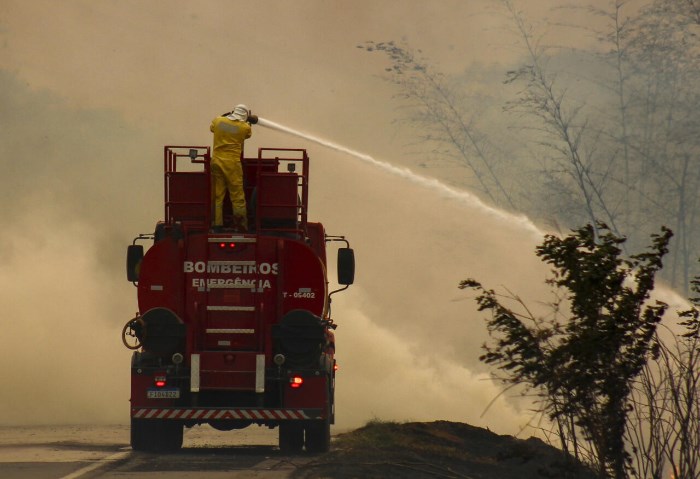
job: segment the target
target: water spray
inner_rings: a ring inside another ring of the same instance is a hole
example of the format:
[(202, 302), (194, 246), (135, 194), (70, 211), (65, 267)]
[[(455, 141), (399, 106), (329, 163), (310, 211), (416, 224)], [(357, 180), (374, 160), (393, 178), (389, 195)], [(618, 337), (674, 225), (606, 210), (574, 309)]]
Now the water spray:
[(517, 224), (535, 235), (539, 239), (545, 234), (528, 218), (524, 215), (518, 215), (496, 208), (485, 203), (472, 193), (449, 186), (434, 178), (427, 177), (417, 174), (405, 167), (398, 167), (387, 162), (378, 160), (369, 155), (351, 149), (335, 143), (301, 131), (296, 130), (258, 116), (256, 124), (272, 129), (305, 139), (358, 159), (434, 191), (445, 197), (451, 198), (478, 208), (486, 213), (510, 224)]

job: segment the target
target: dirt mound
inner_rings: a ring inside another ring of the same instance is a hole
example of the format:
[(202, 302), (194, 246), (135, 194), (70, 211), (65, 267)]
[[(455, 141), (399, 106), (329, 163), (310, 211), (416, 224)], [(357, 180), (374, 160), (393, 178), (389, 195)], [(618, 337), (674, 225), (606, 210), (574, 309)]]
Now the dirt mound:
[(296, 479), (336, 478), (340, 479), (403, 478), (409, 479), (430, 478), (510, 479), (548, 478), (565, 479), (592, 479), (596, 476), (589, 471), (568, 461), (561, 451), (535, 438), (523, 440), (508, 436), (498, 435), (488, 430), (461, 423), (438, 421), (429, 423), (408, 423), (372, 422), (362, 428), (339, 436), (333, 444), (332, 450), (297, 470), (293, 476)]

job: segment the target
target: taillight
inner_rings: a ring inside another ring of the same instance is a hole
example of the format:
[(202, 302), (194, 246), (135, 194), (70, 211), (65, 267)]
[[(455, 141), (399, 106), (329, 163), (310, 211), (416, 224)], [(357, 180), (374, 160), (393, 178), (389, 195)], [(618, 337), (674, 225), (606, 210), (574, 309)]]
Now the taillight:
[(221, 250), (228, 249), (234, 249), (236, 246), (237, 245), (233, 242), (219, 242), (218, 245), (219, 249), (223, 249)]
[(154, 380), (156, 388), (161, 388), (165, 387), (167, 383), (166, 376), (155, 376)]
[(303, 377), (299, 376), (293, 376), (289, 378), (290, 386), (290, 387), (295, 389), (300, 388), (303, 384), (304, 380)]

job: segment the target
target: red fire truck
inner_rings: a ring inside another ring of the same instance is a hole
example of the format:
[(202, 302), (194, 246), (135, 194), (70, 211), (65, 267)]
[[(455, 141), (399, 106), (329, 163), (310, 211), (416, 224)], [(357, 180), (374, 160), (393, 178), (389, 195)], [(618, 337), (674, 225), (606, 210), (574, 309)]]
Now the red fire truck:
[[(182, 448), (183, 428), (207, 423), (218, 430), (240, 429), (253, 424), (279, 428), (279, 449), (289, 452), (323, 452), (329, 449), (330, 425), (334, 422), (335, 356), (334, 323), (330, 315), (331, 294), (346, 289), (354, 280), (354, 253), (345, 237), (327, 235), (322, 224), (307, 220), (309, 189), (309, 157), (304, 149), (259, 149), (256, 157), (242, 157), (250, 228), (245, 232), (211, 230), (212, 203), (209, 147), (169, 146), (164, 147), (164, 220), (157, 223), (154, 233), (138, 235), (127, 250), (127, 277), (138, 290), (138, 313), (123, 327), (123, 343), (134, 351), (131, 362), (131, 445), (134, 450), (171, 451)], [(326, 245), (332, 242), (339, 244), (337, 255), (338, 289), (328, 292)], [(228, 199), (223, 206), (225, 223), (233, 217)], [(144, 242), (153, 242), (144, 254)]]

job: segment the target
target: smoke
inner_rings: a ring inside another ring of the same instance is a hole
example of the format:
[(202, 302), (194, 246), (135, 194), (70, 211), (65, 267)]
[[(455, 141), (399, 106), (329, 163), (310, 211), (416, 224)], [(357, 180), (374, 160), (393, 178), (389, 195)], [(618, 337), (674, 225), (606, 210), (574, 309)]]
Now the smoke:
[(118, 324), (121, 305), (115, 295), (116, 291), (104, 287), (111, 279), (101, 273), (95, 260), (96, 237), (85, 224), (56, 222), (50, 215), (56, 212), (50, 208), (45, 213), (19, 222), (9, 243), (15, 252), (4, 264), (0, 278), (5, 327), (0, 343), (0, 360), (4, 366), (3, 380), (6, 385), (0, 398), (0, 423), (12, 425), (32, 424), (122, 422), (129, 409), (125, 393), (128, 389), (128, 360), (120, 352), (117, 343), (120, 331)]
[[(478, 360), (482, 345), (487, 337), (482, 314), (476, 312), (472, 294), (456, 289), (460, 280), (473, 277), (493, 287), (506, 285), (525, 298), (532, 299), (534, 312), (542, 309), (548, 297), (544, 282), (548, 270), (534, 255), (535, 246), (543, 236), (534, 234), (534, 226), (525, 219), (484, 205), (466, 193), (448, 189), (438, 182), (424, 180), (407, 170), (398, 170), (345, 148), (326, 148), (312, 152), (311, 217), (322, 218), (329, 234), (346, 234), (356, 252), (357, 265), (356, 282), (347, 292), (334, 296), (333, 312), (336, 323), (337, 358), (341, 366), (337, 383), (337, 420), (340, 427), (356, 426), (373, 417), (401, 420), (446, 419), (499, 428), (504, 432), (515, 433), (531, 419), (527, 406), (517, 398), (501, 398), (481, 417), (490, 402), (498, 397), (500, 387), (488, 381), (488, 373)], [(317, 143), (331, 143), (316, 137)]]
[[(353, 48), (368, 39), (401, 38), (410, 24), (410, 40), (453, 71), (478, 58), (488, 63), (514, 57), (512, 52), (497, 51), (483, 35), (484, 16), (469, 16), (473, 2), (452, 1), (436, 6), (425, 2), (355, 2), (339, 15), (334, 2), (280, 2), (230, 7), (230, 2), (211, 2), (205, 6), (179, 1), (140, 3), (119, 1), (63, 3), (39, 0), (32, 2), (10, 2), (1, 26), (0, 89), (2, 175), (3, 227), (0, 231), (0, 296), (4, 309), (0, 356), (5, 371), (0, 403), (0, 424), (100, 423), (128, 422), (129, 352), (119, 342), (121, 327), (136, 309), (135, 290), (124, 277), (124, 249), (136, 234), (150, 231), (162, 215), (162, 145), (167, 144), (208, 144), (210, 118), (240, 102), (279, 121), (317, 134), (293, 138), (271, 129), (256, 129), (246, 148), (251, 153), (257, 145), (308, 148), (311, 158), (310, 219), (323, 221), (329, 234), (346, 234), (355, 249), (358, 267), (355, 286), (333, 298), (338, 353), (337, 426), (353, 428), (374, 417), (399, 420), (453, 419), (512, 433), (528, 420), (527, 406), (505, 395), (481, 416), (500, 388), (486, 379), (488, 372), (478, 359), (487, 331), (469, 292), (457, 290), (458, 282), (471, 276), (494, 288), (506, 285), (536, 308), (548, 300), (543, 281), (547, 271), (533, 253), (541, 235), (528, 219), (491, 208), (470, 195), (396, 166), (414, 160), (402, 154), (402, 138), (390, 124), (396, 113), (387, 107), (391, 88), (373, 74), (383, 63)], [(502, 40), (501, 20), (492, 20), (489, 38)], [(378, 153), (386, 162), (358, 153), (355, 149)], [(239, 40), (245, 47), (231, 48)]]
[[(42, 115), (29, 125), (16, 121), (3, 134), (4, 154), (16, 160), (3, 178), (9, 215), (0, 236), (4, 268), (0, 272), (1, 293), (6, 309), (6, 331), (0, 343), (0, 360), (11, 366), (5, 378), (11, 386), (1, 394), (0, 424), (125, 422), (128, 417), (129, 354), (119, 340), (121, 327), (136, 309), (135, 290), (124, 278), (124, 249), (136, 233), (150, 231), (162, 213), (161, 147), (146, 141), (147, 131), (135, 132), (110, 111), (74, 109), (47, 93), (31, 91), (7, 74), (3, 76), (2, 102), (10, 102), (18, 117), (31, 117), (41, 104)], [(357, 284), (347, 292), (334, 296), (333, 312), (338, 324), (338, 356), (341, 366), (338, 382), (337, 426), (353, 428), (374, 417), (397, 419), (449, 419), (479, 423), (481, 414), (498, 392), (478, 363), (479, 346), (485, 335), (468, 297), (455, 286), (468, 275), (498, 282), (507, 266), (524, 279), (543, 269), (533, 258), (534, 233), (519, 217), (496, 213), (466, 193), (460, 195), (383, 162), (361, 161), (341, 149), (312, 148), (311, 218), (324, 221), (329, 233), (347, 234), (356, 250), (358, 261)], [(503, 399), (495, 404), (481, 424), (518, 427), (527, 419)], [(31, 144), (33, 149), (12, 149), (16, 144)], [(43, 135), (34, 143), (37, 124)]]
[(344, 153), (416, 184), (432, 190), (440, 195), (457, 200), (475, 208), (479, 209), (487, 214), (497, 217), (506, 222), (518, 224), (538, 237), (543, 233), (524, 215), (517, 216), (505, 211), (486, 204), (476, 196), (467, 191), (457, 189), (445, 184), (434, 178), (429, 178), (415, 173), (405, 167), (398, 167), (389, 163), (378, 160), (368, 155), (311, 134), (299, 131), (263, 118), (259, 118), (260, 125), (290, 134), (310, 141), (339, 152)]
[[(0, 351), (5, 386), (0, 397), (0, 424), (35, 424), (93, 422), (123, 422), (128, 415), (128, 375), (129, 357), (119, 342), (121, 327), (135, 312), (134, 289), (124, 278), (124, 250), (136, 231), (150, 231), (159, 212), (162, 187), (158, 157), (162, 147), (149, 148), (142, 136), (112, 112), (71, 108), (54, 95), (44, 91), (32, 91), (7, 72), (0, 72), (0, 106), (14, 117), (0, 131), (0, 152), (6, 163), (0, 181), (3, 205), (3, 227), (0, 231), (0, 301), (4, 305)], [(147, 154), (156, 160), (143, 161)]]
[[(323, 221), (329, 233), (347, 235), (356, 251), (358, 265), (356, 285), (334, 297), (333, 311), (338, 327), (337, 426), (343, 428), (359, 426), (369, 419), (418, 420), (447, 419), (481, 425), (504, 432), (515, 432), (530, 419), (526, 405), (513, 398), (500, 396), (482, 418), (490, 402), (498, 397), (500, 387), (488, 380), (488, 371), (477, 361), (487, 332), (469, 294), (456, 288), (459, 281), (472, 276), (493, 287), (505, 285), (529, 300), (547, 300), (543, 282), (547, 270), (533, 255), (541, 235), (528, 219), (492, 208), (469, 194), (310, 134), (300, 134), (323, 148), (315, 148), (304, 142), (311, 155), (311, 218)], [(124, 280), (124, 248), (135, 234), (150, 230), (162, 212), (160, 147), (144, 141), (145, 132), (135, 132), (108, 111), (75, 110), (50, 97), (51, 105), (37, 122), (46, 134), (33, 151), (14, 151), (15, 165), (1, 181), (14, 193), (7, 198), (10, 213), (1, 237), (4, 269), (0, 272), (1, 290), (8, 320), (0, 349), (0, 360), (13, 366), (6, 375), (10, 387), (1, 395), (0, 424), (34, 424), (82, 422), (123, 423), (128, 417), (128, 363), (130, 354), (119, 341), (121, 326), (135, 312), (135, 289)], [(28, 117), (47, 94), (28, 91), (6, 74), (2, 98), (23, 99), (25, 106), (13, 110)], [(15, 122), (2, 143), (31, 142), (33, 129)], [(46, 159), (38, 171), (32, 169), (34, 155)], [(333, 252), (328, 260), (333, 274)], [(69, 128), (59, 126), (67, 117)]]
[[(530, 220), (487, 205), (474, 196), (319, 137), (260, 118), (260, 124), (325, 146), (312, 160), (312, 178), (318, 178), (312, 186), (312, 204), (330, 232), (347, 234), (356, 250), (358, 268), (356, 284), (348, 292), (334, 297), (334, 318), (338, 324), (337, 357), (341, 367), (338, 378), (338, 426), (356, 426), (373, 417), (395, 420), (443, 420), (464, 421), (515, 435), (533, 419), (532, 403), (517, 396), (500, 396), (502, 385), (494, 384), (478, 358), (483, 343), (488, 339), (484, 321), (486, 313), (478, 313), (472, 294), (456, 290), (460, 279), (475, 278), (489, 288), (506, 289), (523, 298), (532, 314), (544, 316), (550, 313), (551, 290), (545, 283), (549, 270), (534, 254), (544, 235)], [(669, 304), (671, 312), (689, 307), (685, 301), (672, 291), (659, 286), (653, 297)]]
[(438, 419), (450, 420), (515, 433), (515, 427), (527, 424), (528, 414), (501, 395), (499, 387), (492, 382), (487, 373), (476, 372), (462, 363), (450, 359), (437, 351), (426, 351), (424, 344), (411, 344), (384, 327), (366, 317), (362, 311), (345, 308), (340, 316), (343, 324), (339, 332), (341, 338), (339, 360), (340, 367), (337, 373), (337, 416), (339, 428), (360, 425), (373, 418), (400, 421), (432, 421)]

